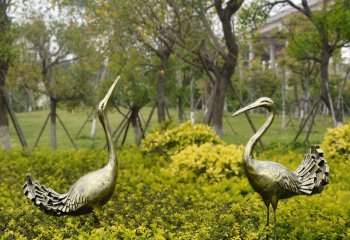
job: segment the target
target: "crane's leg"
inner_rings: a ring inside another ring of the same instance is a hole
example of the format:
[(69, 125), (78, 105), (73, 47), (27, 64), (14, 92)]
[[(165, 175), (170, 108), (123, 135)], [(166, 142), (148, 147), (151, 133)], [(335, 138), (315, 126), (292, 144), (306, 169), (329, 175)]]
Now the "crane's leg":
[[(266, 225), (267, 229), (269, 225), (269, 209), (270, 203), (268, 201), (264, 201), (266, 206), (267, 212)], [(267, 232), (266, 236), (266, 240), (270, 239), (269, 238), (269, 234)]]
[(276, 240), (277, 236), (276, 235), (276, 209), (274, 209), (274, 240)]
[(276, 211), (278, 203), (278, 200), (277, 199), (273, 199), (272, 204), (274, 215), (274, 240), (276, 240), (277, 236), (276, 225)]
[[(267, 219), (266, 226), (268, 229), (269, 223), (269, 206), (267, 206)], [(267, 232), (266, 239), (267, 240), (269, 239), (269, 235)]]

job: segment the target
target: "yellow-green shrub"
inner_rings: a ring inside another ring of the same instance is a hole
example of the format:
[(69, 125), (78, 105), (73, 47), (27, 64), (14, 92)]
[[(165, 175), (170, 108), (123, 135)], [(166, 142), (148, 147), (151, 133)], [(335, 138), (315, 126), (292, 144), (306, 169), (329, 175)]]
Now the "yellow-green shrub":
[(186, 147), (192, 145), (196, 145), (198, 146), (205, 143), (210, 143), (214, 144), (223, 143), (222, 141), (208, 125), (200, 124), (196, 124), (192, 125), (189, 121), (179, 126), (169, 130), (163, 131), (157, 131), (148, 135), (142, 144), (143, 146), (143, 151), (151, 153), (156, 152), (165, 154), (170, 155), (176, 153), (180, 151)]
[(234, 145), (224, 145), (222, 144), (214, 145), (210, 143), (206, 143), (199, 146), (195, 145), (188, 146), (188, 147), (176, 154), (171, 156), (172, 162), (169, 168), (173, 174), (177, 174), (185, 176), (189, 174), (197, 178), (200, 177), (212, 181), (219, 181), (224, 178), (228, 178), (234, 176), (238, 176), (241, 170), (240, 164), (242, 160), (243, 147)]
[(323, 150), (324, 150), (327, 157), (327, 158), (340, 161), (350, 161), (350, 123), (349, 123), (342, 126), (330, 129), (328, 129), (324, 136), (324, 138), (323, 142), (321, 146)]
[[(93, 215), (55, 217), (46, 215), (38, 210), (22, 193), (22, 188), (27, 172), (31, 172), (35, 179), (59, 192), (64, 192), (81, 176), (102, 166), (108, 161), (106, 151), (102, 150), (57, 151), (37, 150), (30, 153), (20, 150), (0, 151), (0, 239), (120, 239), (185, 239), (243, 239), (248, 240), (265, 239), (266, 232), (273, 236), (272, 227), (266, 229), (266, 208), (260, 197), (250, 186), (245, 177), (234, 177), (215, 182), (203, 181), (183, 181), (182, 174), (170, 175), (171, 161), (166, 169), (153, 162), (156, 155), (144, 156), (139, 149), (130, 147), (118, 151), (120, 169), (115, 192), (111, 199), (98, 214), (101, 225), (95, 225)], [(296, 196), (290, 199), (280, 201), (277, 212), (277, 239), (350, 239), (350, 174), (345, 163), (337, 163), (329, 161), (331, 172), (331, 181), (321, 194), (310, 196)], [(271, 159), (295, 170), (303, 155), (293, 151), (286, 153), (276, 149), (256, 158), (261, 159)], [(338, 176), (333, 176), (336, 170)]]

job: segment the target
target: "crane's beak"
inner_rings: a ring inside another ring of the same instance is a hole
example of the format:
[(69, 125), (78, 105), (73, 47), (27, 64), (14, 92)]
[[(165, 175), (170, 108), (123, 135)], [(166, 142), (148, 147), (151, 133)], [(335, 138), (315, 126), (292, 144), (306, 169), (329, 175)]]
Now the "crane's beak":
[(241, 114), (242, 113), (246, 112), (247, 111), (255, 108), (261, 106), (256, 102), (253, 103), (245, 107), (240, 109), (233, 114), (232, 116), (234, 117)]
[(100, 101), (99, 108), (100, 110), (104, 110), (105, 109), (109, 99), (112, 94), (113, 90), (120, 78), (120, 76), (118, 76), (108, 91), (104, 98)]

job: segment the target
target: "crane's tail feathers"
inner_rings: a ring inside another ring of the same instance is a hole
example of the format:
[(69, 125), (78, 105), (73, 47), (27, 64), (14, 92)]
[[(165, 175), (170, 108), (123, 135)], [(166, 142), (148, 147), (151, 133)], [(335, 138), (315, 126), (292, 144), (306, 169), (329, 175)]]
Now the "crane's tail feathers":
[(52, 189), (44, 186), (35, 181), (34, 184), (30, 174), (26, 176), (27, 179), (23, 187), (23, 192), (28, 198), (30, 200), (42, 211), (47, 214), (56, 216), (65, 215), (79, 215), (71, 212), (77, 210), (80, 206), (80, 204), (70, 204), (71, 202), (69, 197), (69, 193), (64, 194), (60, 194), (56, 192)]
[(301, 184), (299, 189), (302, 194), (312, 195), (310, 194), (321, 193), (323, 190), (324, 186), (328, 184), (329, 180), (329, 168), (324, 156), (323, 150), (317, 145), (312, 145), (302, 162), (294, 173), (297, 175), (299, 180)]

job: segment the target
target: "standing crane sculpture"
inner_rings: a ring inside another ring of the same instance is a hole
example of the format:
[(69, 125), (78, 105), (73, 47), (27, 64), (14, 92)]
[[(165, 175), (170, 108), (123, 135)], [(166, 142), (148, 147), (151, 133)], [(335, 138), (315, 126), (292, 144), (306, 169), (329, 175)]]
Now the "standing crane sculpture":
[(318, 145), (312, 145), (310, 149), (296, 171), (293, 172), (281, 164), (273, 162), (255, 160), (253, 156), (253, 150), (256, 144), (272, 123), (275, 115), (275, 106), (272, 100), (264, 96), (251, 104), (239, 110), (232, 115), (235, 116), (252, 109), (259, 107), (263, 107), (267, 109), (269, 113), (267, 120), (263, 125), (249, 140), (245, 147), (243, 155), (243, 164), (246, 175), (250, 184), (256, 192), (260, 194), (267, 208), (267, 227), (269, 224), (269, 206), (272, 205), (274, 216), (274, 239), (276, 239), (276, 211), (279, 200), (289, 198), (296, 195), (310, 195), (322, 192), (325, 185), (327, 185), (329, 180), (328, 176), (329, 172), (328, 166), (323, 156), (323, 152)]
[(99, 119), (103, 127), (106, 137), (109, 152), (108, 163), (102, 168), (96, 171), (89, 173), (82, 177), (72, 186), (68, 192), (64, 194), (60, 194), (51, 189), (44, 186), (36, 182), (33, 182), (30, 174), (27, 175), (27, 179), (23, 188), (23, 193), (42, 211), (47, 214), (56, 216), (69, 215), (77, 216), (90, 213), (94, 211), (99, 211), (110, 199), (115, 189), (117, 177), (118, 165), (117, 157), (114, 150), (114, 147), (109, 128), (108, 120), (105, 111), (109, 99), (115, 86), (119, 79), (119, 76), (112, 85), (104, 98), (100, 102), (98, 108), (98, 113)]

